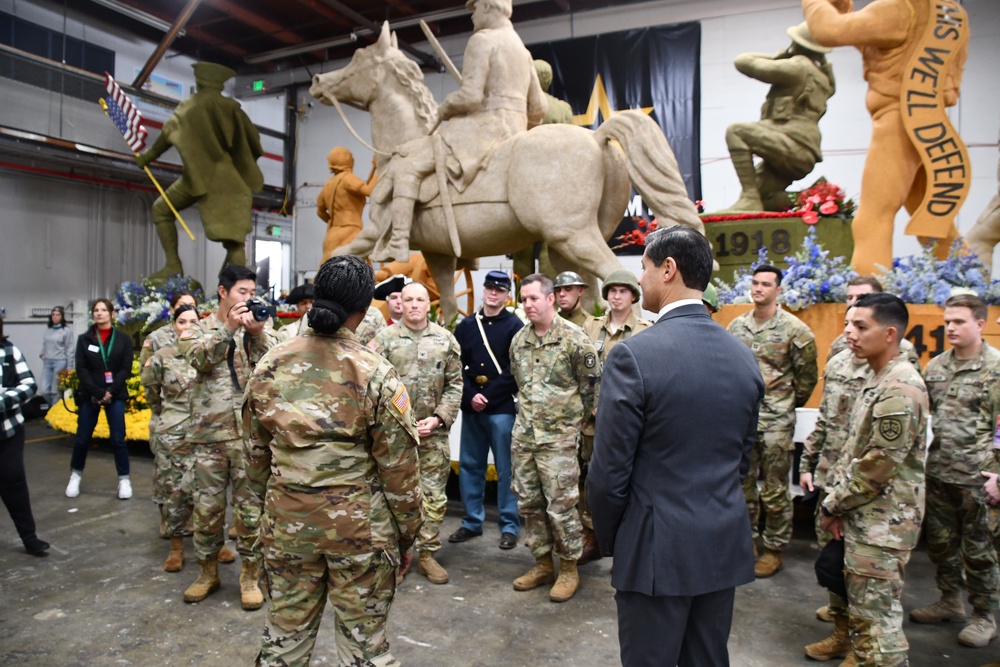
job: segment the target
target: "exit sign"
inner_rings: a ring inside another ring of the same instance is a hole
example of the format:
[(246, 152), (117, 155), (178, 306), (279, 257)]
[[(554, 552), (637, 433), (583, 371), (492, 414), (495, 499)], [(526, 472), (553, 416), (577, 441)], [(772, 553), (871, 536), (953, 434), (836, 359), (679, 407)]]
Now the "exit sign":
[(253, 92), (261, 92), (265, 90), (265, 84), (264, 80), (254, 80), (252, 83), (252, 88)]

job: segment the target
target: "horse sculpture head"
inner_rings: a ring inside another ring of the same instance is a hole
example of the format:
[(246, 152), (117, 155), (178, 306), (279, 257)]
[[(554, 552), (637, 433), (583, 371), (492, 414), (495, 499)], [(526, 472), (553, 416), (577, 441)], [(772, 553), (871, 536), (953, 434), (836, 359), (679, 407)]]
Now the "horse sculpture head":
[[(437, 105), (423, 81), (423, 74), (417, 64), (405, 56), (397, 46), (396, 36), (385, 21), (379, 37), (375, 43), (355, 51), (350, 63), (341, 69), (313, 76), (310, 95), (331, 106), (334, 100), (366, 109), (373, 113), (373, 139), (376, 132), (376, 124), (397, 129), (389, 132), (395, 143), (390, 149), (405, 141), (427, 133), (436, 121)], [(375, 109), (379, 101), (391, 99), (394, 103), (385, 105), (385, 114), (392, 114), (398, 117), (375, 118)]]

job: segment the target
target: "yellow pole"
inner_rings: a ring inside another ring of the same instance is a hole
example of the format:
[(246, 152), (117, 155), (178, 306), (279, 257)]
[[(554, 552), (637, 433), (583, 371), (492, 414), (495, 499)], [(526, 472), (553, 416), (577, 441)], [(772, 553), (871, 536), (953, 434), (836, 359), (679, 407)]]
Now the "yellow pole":
[[(186, 233), (193, 242), (195, 237), (184, 221), (180, 214), (169, 199), (164, 190), (147, 165), (143, 169), (150, 179), (163, 199), (167, 204)], [(102, 97), (99, 102), (106, 115), (108, 114), (106, 101)], [(138, 152), (133, 154), (138, 157)]]

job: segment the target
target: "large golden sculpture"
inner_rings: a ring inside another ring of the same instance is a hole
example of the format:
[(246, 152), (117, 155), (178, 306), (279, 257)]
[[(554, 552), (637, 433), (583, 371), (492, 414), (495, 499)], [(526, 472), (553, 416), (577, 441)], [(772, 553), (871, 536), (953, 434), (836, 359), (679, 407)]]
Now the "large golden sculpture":
[(332, 149), (328, 155), (328, 167), (333, 176), (327, 181), (317, 198), (317, 216), (327, 224), (327, 230), (323, 243), (323, 253), (321, 264), (334, 255), (334, 249), (351, 242), (360, 232), (363, 226), (362, 213), (368, 197), (371, 193), (377, 178), (374, 163), (367, 182), (363, 181), (353, 173), (354, 161), (353, 154), (347, 149), (339, 146)]

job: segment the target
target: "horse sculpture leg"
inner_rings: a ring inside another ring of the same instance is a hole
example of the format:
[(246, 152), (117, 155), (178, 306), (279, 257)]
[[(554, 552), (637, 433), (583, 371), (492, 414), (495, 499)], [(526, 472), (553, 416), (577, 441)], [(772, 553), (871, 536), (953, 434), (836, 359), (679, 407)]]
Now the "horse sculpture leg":
[(458, 312), (454, 291), (455, 275), (457, 259), (453, 256), (423, 251), (423, 256), (436, 283), (440, 294), (439, 307), (443, 316), (441, 321), (445, 324), (449, 324)]

